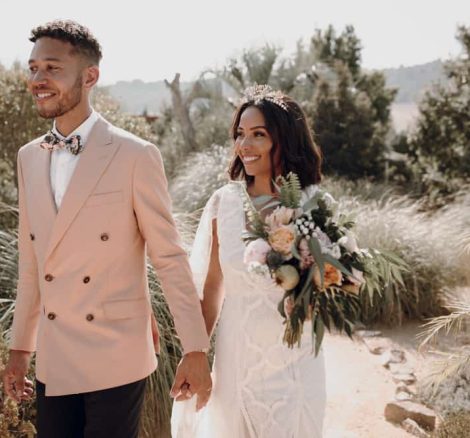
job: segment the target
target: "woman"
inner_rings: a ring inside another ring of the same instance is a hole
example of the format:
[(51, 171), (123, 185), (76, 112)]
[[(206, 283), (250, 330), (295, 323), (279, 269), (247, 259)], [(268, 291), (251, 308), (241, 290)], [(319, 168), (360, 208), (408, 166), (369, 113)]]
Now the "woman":
[(234, 143), (234, 155), (229, 171), (232, 182), (215, 192), (206, 206), (197, 232), (191, 257), (192, 268), (201, 296), (203, 312), (208, 333), (213, 334), (217, 321), (214, 370), (214, 386), (211, 398), (206, 408), (196, 414), (194, 400), (174, 404), (172, 420), (172, 438), (264, 438), (321, 437), (326, 398), (324, 360), (322, 352), (315, 358), (312, 352), (310, 327), (306, 324), (301, 347), (289, 349), (282, 341), (285, 326), (276, 306), (284, 291), (270, 279), (262, 280), (249, 274), (243, 260), (245, 245), (240, 237), (247, 226), (241, 191), (246, 190), (255, 204), (257, 200), (266, 201), (266, 195), (276, 196), (273, 180), (279, 176), (294, 172), (299, 176), (305, 196), (311, 197), (321, 179), (321, 156), (307, 125), (305, 115), (297, 103), (285, 95), (266, 86), (256, 86), (247, 90), (243, 102), (236, 112), (232, 128)]

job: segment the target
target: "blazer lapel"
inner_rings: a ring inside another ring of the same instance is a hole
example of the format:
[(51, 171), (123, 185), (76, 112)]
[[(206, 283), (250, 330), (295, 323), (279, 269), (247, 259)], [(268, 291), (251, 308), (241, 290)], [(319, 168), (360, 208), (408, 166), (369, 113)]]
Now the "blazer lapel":
[(41, 149), (38, 142), (37, 146), (34, 150), (34, 154), (31, 159), (22, 163), (23, 169), (23, 174), (27, 176), (28, 180), (25, 186), (25, 191), (30, 218), (31, 233), (40, 233), (48, 237), (46, 241), (48, 241), (57, 215), (57, 211), (53, 197), (50, 178), (50, 167), (51, 153), (45, 150)]
[(46, 259), (50, 256), (71, 224), (113, 157), (117, 150), (119, 145), (113, 142), (108, 122), (100, 117), (93, 127), (84, 149), (80, 157), (65, 194), (58, 212), (46, 254)]
[[(51, 153), (38, 147), (36, 152), (37, 156), (33, 161), (33, 165), (34, 165), (32, 174), (34, 179), (30, 185), (34, 190), (34, 197), (45, 211), (44, 212), (47, 217), (49, 223), (53, 223), (57, 214), (57, 210), (53, 196), (51, 185), (50, 173), (51, 157)], [(45, 190), (37, 190), (38, 187), (43, 187)]]

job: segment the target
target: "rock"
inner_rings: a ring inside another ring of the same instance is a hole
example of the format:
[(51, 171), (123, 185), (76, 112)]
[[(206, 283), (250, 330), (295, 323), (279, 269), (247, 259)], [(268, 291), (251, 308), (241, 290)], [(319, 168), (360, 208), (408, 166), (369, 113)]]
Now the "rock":
[(414, 369), (412, 366), (401, 363), (388, 363), (388, 368), (392, 374), (412, 374), (414, 373)]
[(416, 381), (416, 376), (412, 373), (405, 373), (401, 374), (394, 374), (392, 377), (393, 381), (398, 384), (403, 383), (407, 385), (411, 385), (415, 383)]
[(409, 418), (406, 418), (401, 424), (404, 430), (419, 438), (429, 438), (432, 436), (422, 428), (413, 420)]
[(405, 385), (407, 384), (400, 382), (396, 388), (396, 394), (403, 392), (405, 392), (409, 394), (409, 395), (413, 397), (416, 395), (416, 391), (415, 391), (413, 386), (407, 385)]
[(410, 419), (417, 423), (420, 427), (431, 431), (435, 429), (436, 421), (436, 415), (434, 411), (420, 404), (410, 401), (398, 401), (394, 402), (391, 402), (386, 405), (384, 413), (387, 421), (400, 424), (404, 422), (406, 419)]
[(393, 349), (392, 349), (382, 353), (381, 360), (382, 365), (386, 368), (389, 368), (391, 364), (400, 364), (405, 362), (406, 361), (405, 352), (401, 350)]
[(384, 338), (378, 337), (365, 337), (367, 338), (362, 338), (363, 341), (370, 353), (377, 355), (381, 355), (382, 354), (389, 349), (390, 349), (390, 341)]
[(410, 393), (406, 391), (400, 391), (395, 393), (395, 400), (400, 401), (410, 401), (413, 399), (413, 395)]
[(365, 330), (359, 330), (354, 333), (359, 337), (364, 338), (371, 338), (383, 336), (381, 331)]

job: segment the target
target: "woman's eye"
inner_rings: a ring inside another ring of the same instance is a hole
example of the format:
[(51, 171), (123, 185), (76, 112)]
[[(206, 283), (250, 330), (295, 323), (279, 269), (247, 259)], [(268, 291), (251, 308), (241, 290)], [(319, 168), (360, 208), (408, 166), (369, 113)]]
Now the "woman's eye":
[(255, 137), (263, 137), (265, 136), (264, 132), (262, 132), (258, 131), (254, 133)]

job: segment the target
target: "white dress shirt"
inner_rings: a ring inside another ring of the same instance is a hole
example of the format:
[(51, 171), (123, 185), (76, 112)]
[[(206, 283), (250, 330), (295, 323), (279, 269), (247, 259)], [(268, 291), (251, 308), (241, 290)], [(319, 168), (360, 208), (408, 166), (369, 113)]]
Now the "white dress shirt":
[[(68, 186), (72, 176), (81, 154), (74, 155), (69, 151), (65, 149), (53, 150), (51, 154), (50, 177), (52, 191), (57, 209), (59, 209)], [(92, 112), (88, 118), (67, 137), (74, 135), (80, 135), (82, 144), (86, 145), (87, 140), (93, 126), (98, 118), (98, 113), (92, 109)], [(68, 138), (64, 136), (57, 130), (55, 120), (51, 131), (61, 139)]]

